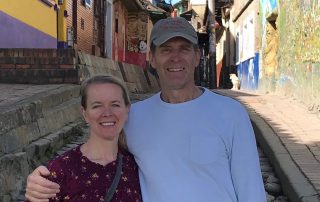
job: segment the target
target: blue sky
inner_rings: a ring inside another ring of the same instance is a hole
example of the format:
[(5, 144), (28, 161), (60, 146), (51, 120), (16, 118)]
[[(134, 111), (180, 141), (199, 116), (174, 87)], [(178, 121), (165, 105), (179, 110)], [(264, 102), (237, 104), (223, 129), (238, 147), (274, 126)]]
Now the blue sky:
[[(182, 0), (171, 0), (171, 3), (172, 5)], [(165, 0), (166, 3), (170, 3), (170, 0)], [(153, 0), (152, 2), (154, 3), (156, 1)]]

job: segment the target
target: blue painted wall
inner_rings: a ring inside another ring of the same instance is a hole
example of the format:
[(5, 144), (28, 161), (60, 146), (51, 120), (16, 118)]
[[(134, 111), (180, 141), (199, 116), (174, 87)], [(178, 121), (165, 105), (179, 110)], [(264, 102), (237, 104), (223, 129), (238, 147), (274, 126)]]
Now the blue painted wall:
[(242, 62), (236, 66), (238, 76), (241, 82), (241, 89), (248, 90), (255, 90), (258, 88), (259, 76), (259, 53), (255, 53), (255, 55), (254, 57), (249, 59)]

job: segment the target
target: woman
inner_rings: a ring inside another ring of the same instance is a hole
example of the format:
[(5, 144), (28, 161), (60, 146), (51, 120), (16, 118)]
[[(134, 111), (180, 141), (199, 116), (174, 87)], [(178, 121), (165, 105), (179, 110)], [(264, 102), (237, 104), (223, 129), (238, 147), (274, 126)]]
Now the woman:
[[(97, 201), (104, 201), (107, 192), (109, 191), (111, 201), (120, 201), (131, 202), (142, 201), (138, 176), (138, 168), (132, 155), (127, 152), (124, 135), (122, 129), (127, 119), (130, 106), (130, 99), (122, 83), (116, 79), (110, 76), (98, 75), (87, 80), (82, 84), (81, 91), (81, 110), (84, 118), (90, 127), (90, 135), (87, 141), (83, 144), (63, 154), (50, 162), (48, 166), (51, 174), (48, 179), (57, 183), (60, 185), (60, 193), (49, 201), (88, 201), (92, 202)], [(119, 181), (117, 186), (117, 180)]]

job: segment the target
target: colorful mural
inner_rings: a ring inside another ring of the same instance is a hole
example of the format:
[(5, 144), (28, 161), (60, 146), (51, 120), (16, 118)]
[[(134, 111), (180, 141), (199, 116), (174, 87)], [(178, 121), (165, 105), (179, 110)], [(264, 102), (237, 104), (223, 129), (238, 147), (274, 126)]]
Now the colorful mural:
[(260, 0), (260, 12), (262, 27), (262, 47), (265, 47), (266, 45), (266, 41), (267, 25), (268, 22), (267, 19), (268, 16), (272, 15), (272, 13), (277, 13), (277, 8), (278, 10), (277, 4), (277, 0)]
[(261, 31), (262, 35), (261, 40), (261, 60), (262, 65), (259, 72), (261, 83), (260, 81), (261, 86), (260, 87), (269, 91), (274, 91), (275, 87), (275, 77), (279, 76), (278, 67), (278, 60), (277, 55), (279, 44), (279, 36), (276, 22), (278, 15), (278, 5), (276, 0), (260, 0), (260, 11), (261, 17), (260, 21), (262, 26), (261, 27)]
[(285, 92), (285, 93), (295, 95), (307, 103), (314, 102), (313, 104), (317, 103), (316, 105), (320, 106), (320, 77), (319, 73), (320, 53), (320, 1), (316, 0), (293, 0), (290, 2), (285, 1), (280, 3), (280, 8), (279, 23), (278, 21), (280, 36), (279, 53), (280, 57), (279, 58), (280, 76), (278, 79), (278, 89)]
[(148, 20), (148, 16), (144, 11), (138, 12), (128, 12), (122, 1), (115, 1), (114, 4), (114, 15), (113, 48), (113, 59), (120, 62), (124, 62), (137, 65), (141, 67), (146, 67), (147, 32)]
[(132, 13), (128, 14), (127, 27), (127, 32), (126, 45), (127, 43), (126, 52), (126, 56), (125, 60), (126, 62), (131, 64), (135, 64), (142, 67), (146, 67), (146, 63), (147, 39), (147, 33), (148, 17), (146, 13), (142, 12), (138, 13)]
[[(263, 68), (259, 83), (269, 83), (267, 90), (274, 91), (299, 98), (303, 102), (313, 106), (320, 107), (320, 56), (320, 0), (284, 0), (280, 1), (272, 0), (260, 0), (260, 12), (262, 29), (261, 52), (261, 56)], [(272, 60), (276, 63), (271, 64)]]

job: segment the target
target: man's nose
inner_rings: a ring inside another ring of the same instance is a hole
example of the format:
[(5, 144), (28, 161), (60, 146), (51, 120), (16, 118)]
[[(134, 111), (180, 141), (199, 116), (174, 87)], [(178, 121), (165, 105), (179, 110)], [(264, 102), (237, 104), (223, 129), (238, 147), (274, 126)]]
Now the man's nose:
[(171, 53), (171, 60), (174, 61), (179, 61), (181, 58), (181, 51), (177, 49), (178, 50), (173, 50)]

